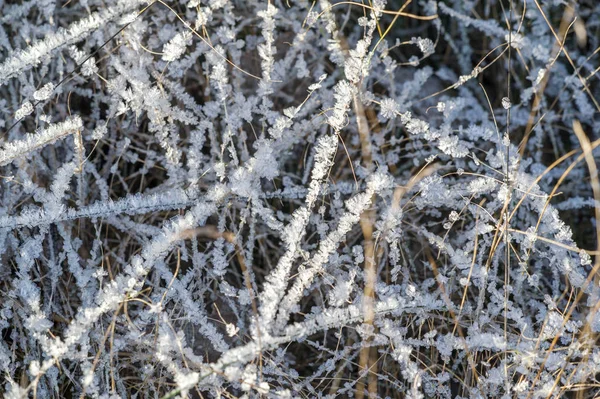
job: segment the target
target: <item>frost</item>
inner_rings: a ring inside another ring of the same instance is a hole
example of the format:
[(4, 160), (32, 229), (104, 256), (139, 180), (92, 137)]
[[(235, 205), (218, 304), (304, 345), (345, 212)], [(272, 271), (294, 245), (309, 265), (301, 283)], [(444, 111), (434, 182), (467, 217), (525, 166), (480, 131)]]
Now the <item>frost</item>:
[(53, 143), (58, 140), (82, 128), (82, 120), (78, 117), (74, 117), (57, 124), (51, 125), (47, 128), (37, 133), (27, 135), (25, 139), (21, 140), (16, 140), (5, 144), (0, 150), (0, 165), (5, 165), (11, 162), (17, 158), (27, 154), (32, 151)]
[(36, 101), (43, 101), (47, 100), (51, 96), (54, 89), (54, 84), (50, 82), (51, 83), (48, 83), (38, 90), (34, 92), (33, 97)]
[(134, 0), (130, 1), (123, 1), (111, 7), (105, 7), (99, 12), (93, 13), (87, 17), (70, 25), (67, 29), (62, 29), (55, 33), (51, 33), (42, 40), (36, 42), (27, 48), (16, 53), (4, 61), (0, 66), (0, 85), (2, 85), (9, 79), (29, 69), (40, 62), (41, 58), (50, 55), (52, 51), (68, 44), (74, 43), (86, 37), (87, 34), (143, 3), (141, 0)]
[(187, 43), (191, 38), (190, 34), (187, 32), (176, 34), (165, 46), (164, 45), (162, 59), (169, 62), (175, 61), (179, 59), (186, 51)]
[(101, 124), (95, 128), (92, 133), (92, 139), (97, 140), (99, 140), (105, 136), (108, 131), (106, 125)]
[(412, 117), (412, 114), (409, 112), (405, 112), (407, 113), (401, 114), (401, 118), (402, 122), (406, 127), (409, 133), (417, 135), (418, 134), (423, 134), (429, 131), (429, 124), (426, 122)]
[(334, 89), (334, 97), (336, 101), (332, 112), (328, 119), (328, 123), (336, 130), (340, 130), (346, 125), (346, 116), (350, 103), (352, 100), (355, 90), (353, 86), (346, 81), (342, 81), (336, 85)]
[(33, 113), (34, 109), (32, 103), (26, 100), (16, 112), (14, 118), (18, 121), (29, 115)]
[(444, 137), (439, 139), (439, 147), (444, 153), (453, 157), (459, 158), (467, 156), (469, 152), (467, 147), (460, 142), (458, 137), (455, 136), (451, 137)]
[(411, 39), (411, 43), (416, 44), (421, 52), (423, 53), (423, 57), (427, 57), (435, 53), (435, 47), (433, 41), (428, 38), (414, 37), (412, 38)]
[(234, 325), (230, 323), (229, 322), (226, 326), (227, 335), (230, 337), (236, 336), (239, 331), (239, 328), (238, 328)]
[(544, 78), (546, 74), (546, 70), (545, 68), (541, 68), (538, 72), (537, 76), (535, 80), (535, 85), (539, 85), (542, 81)]
[(125, 397), (353, 398), (494, 398), (599, 397), (600, 352), (594, 335), (600, 332), (595, 196), (599, 100), (598, 2), (547, 1), (539, 4), (460, 0), (401, 2), (186, 0), (175, 2), (82, 0), (61, 2), (27, 0), (0, 2), (0, 280), (0, 397), (88, 397), (110, 399)]
[(452, 222), (456, 222), (459, 218), (459, 214), (455, 211), (452, 211), (449, 216), (449, 220)]
[(525, 38), (519, 33), (515, 32), (511, 32), (510, 36), (508, 33), (505, 36), (505, 38), (506, 42), (510, 44), (513, 48), (517, 49), (521, 49), (524, 47), (525, 43)]
[(510, 138), (508, 132), (506, 132), (503, 136), (502, 144), (507, 147), (510, 146)]
[(392, 99), (388, 98), (381, 100), (381, 114), (384, 118), (389, 119), (395, 118), (399, 108), (398, 104)]
[(460, 76), (458, 80), (454, 85), (455, 87), (459, 87), (463, 85), (468, 82), (468, 81), (477, 77), (482, 71), (481, 67), (477, 67), (473, 69), (473, 71), (469, 74)]

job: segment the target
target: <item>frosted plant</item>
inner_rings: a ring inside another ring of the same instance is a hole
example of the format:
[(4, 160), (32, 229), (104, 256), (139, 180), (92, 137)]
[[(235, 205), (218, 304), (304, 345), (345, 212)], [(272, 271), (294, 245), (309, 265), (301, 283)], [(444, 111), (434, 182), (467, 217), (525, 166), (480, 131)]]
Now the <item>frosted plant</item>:
[(0, 2), (0, 373), (0, 396), (9, 398), (120, 397), (377, 398), (519, 398), (598, 397), (600, 354), (596, 344), (600, 323), (599, 253), (600, 184), (598, 178), (600, 4), (580, 2), (418, 0), (410, 2), (183, 0), (179, 1), (91, 0), (58, 3), (30, 0), (21, 3)]

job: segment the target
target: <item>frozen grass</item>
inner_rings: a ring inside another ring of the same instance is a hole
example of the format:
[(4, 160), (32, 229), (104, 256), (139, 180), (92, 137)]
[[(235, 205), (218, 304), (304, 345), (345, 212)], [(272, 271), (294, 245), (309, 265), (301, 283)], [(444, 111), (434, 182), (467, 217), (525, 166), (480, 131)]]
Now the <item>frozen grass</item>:
[(594, 2), (521, 0), (308, 1), (160, 0), (29, 2), (0, 5), (0, 333), (0, 396), (9, 398), (250, 397), (279, 398), (593, 398), (600, 395), (600, 277), (600, 186), (596, 162), (600, 140), (600, 6)]

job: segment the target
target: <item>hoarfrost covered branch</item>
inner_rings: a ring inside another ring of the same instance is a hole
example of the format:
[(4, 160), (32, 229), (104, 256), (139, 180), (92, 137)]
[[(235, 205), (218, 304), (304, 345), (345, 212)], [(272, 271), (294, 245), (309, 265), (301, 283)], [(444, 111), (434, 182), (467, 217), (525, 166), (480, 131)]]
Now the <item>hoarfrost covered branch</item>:
[(0, 4), (0, 351), (1, 395), (9, 398), (116, 397), (506, 398), (593, 397), (600, 395), (599, 298), (600, 183), (595, 163), (600, 143), (600, 52), (600, 7), (591, 2), (540, 2), (536, 0), (433, 1), (253, 1), (225, 0), (30, 2)]

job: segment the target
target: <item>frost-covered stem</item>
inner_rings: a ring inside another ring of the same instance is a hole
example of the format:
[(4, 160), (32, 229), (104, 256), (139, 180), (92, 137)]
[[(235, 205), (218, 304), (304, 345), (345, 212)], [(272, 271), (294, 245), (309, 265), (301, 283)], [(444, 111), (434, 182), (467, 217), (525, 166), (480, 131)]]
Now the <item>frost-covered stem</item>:
[(91, 205), (79, 208), (61, 208), (59, 212), (54, 212), (43, 208), (26, 210), (15, 216), (0, 216), (0, 229), (13, 229), (23, 227), (33, 227), (71, 220), (75, 220), (83, 218), (93, 218), (107, 217), (113, 215), (134, 215), (155, 212), (186, 208), (194, 205), (199, 200), (193, 191), (173, 190), (167, 193), (144, 195), (132, 195), (113, 201), (100, 201)]
[(316, 149), (315, 162), (312, 172), (311, 180), (306, 198), (305, 205), (294, 212), (291, 221), (284, 231), (282, 238), (286, 246), (286, 250), (275, 268), (268, 276), (263, 289), (260, 312), (261, 316), (261, 324), (267, 328), (271, 325), (276, 313), (279, 303), (285, 292), (286, 284), (294, 261), (298, 256), (298, 252), (310, 215), (310, 211), (318, 198), (324, 179), (332, 163), (332, 158), (337, 150), (337, 137), (333, 135), (327, 135), (318, 140)]
[(53, 143), (83, 128), (83, 122), (79, 116), (68, 118), (63, 122), (51, 125), (45, 129), (37, 133), (27, 135), (25, 139), (13, 141), (5, 144), (3, 149), (0, 150), (0, 166), (6, 165), (18, 158), (26, 155), (31, 152)]
[[(197, 383), (209, 375), (216, 373), (225, 377), (231, 381), (236, 381), (239, 376), (238, 367), (251, 362), (263, 352), (275, 349), (279, 346), (310, 336), (320, 331), (324, 331), (364, 322), (364, 316), (361, 305), (350, 305), (344, 308), (336, 308), (324, 309), (322, 313), (312, 319), (292, 324), (284, 328), (280, 336), (265, 336), (260, 344), (255, 340), (236, 348), (232, 348), (221, 356), (217, 362), (202, 367), (204, 372), (195, 380), (190, 383)], [(426, 306), (418, 300), (407, 301), (402, 297), (394, 296), (373, 304), (373, 315), (382, 316), (390, 314), (399, 316), (405, 313), (418, 313), (424, 310), (433, 311), (445, 309), (442, 301), (434, 301)]]
[(101, 11), (93, 13), (87, 17), (70, 25), (67, 29), (59, 29), (58, 32), (47, 35), (44, 39), (33, 44), (26, 49), (18, 52), (13, 55), (0, 65), (0, 86), (4, 84), (9, 79), (23, 73), (40, 62), (42, 58), (46, 57), (53, 51), (66, 45), (75, 43), (84, 38), (92, 32), (103, 26), (122, 15), (147, 2), (146, 0), (125, 0), (119, 2), (113, 6), (105, 8)]
[[(227, 196), (227, 190), (217, 187), (206, 197), (205, 201), (200, 202), (185, 214), (163, 228), (161, 233), (148, 243), (142, 250), (140, 255), (136, 255), (126, 268), (124, 273), (117, 276), (97, 294), (96, 307), (82, 309), (76, 316), (65, 331), (64, 338), (46, 338), (43, 344), (44, 351), (48, 357), (43, 363), (39, 373), (44, 373), (58, 361), (68, 356), (72, 349), (91, 328), (103, 314), (116, 310), (125, 299), (137, 296), (146, 276), (151, 270), (155, 262), (164, 256), (174, 243), (187, 237), (188, 233), (198, 226), (203, 224), (208, 217), (217, 211), (217, 205)], [(221, 347), (226, 348), (227, 344), (222, 343)]]
[(272, 93), (272, 82), (271, 75), (275, 61), (274, 56), (276, 52), (276, 49), (274, 45), (275, 39), (274, 34), (276, 26), (274, 17), (277, 13), (278, 9), (269, 2), (266, 10), (260, 11), (256, 14), (263, 20), (261, 24), (262, 32), (265, 42), (257, 46), (258, 52), (261, 59), (262, 75), (262, 79), (260, 83), (260, 87), (262, 95), (267, 95)]
[(387, 186), (388, 182), (386, 176), (377, 172), (371, 178), (367, 185), (366, 191), (355, 196), (346, 202), (347, 212), (340, 218), (337, 229), (328, 234), (327, 236), (320, 244), (316, 254), (309, 260), (307, 265), (300, 266), (298, 273), (293, 285), (286, 296), (283, 299), (280, 306), (275, 326), (277, 331), (282, 330), (289, 319), (292, 307), (295, 306), (302, 297), (305, 289), (311, 284), (315, 275), (322, 270), (324, 264), (326, 264), (330, 256), (336, 249), (345, 236), (360, 219), (360, 215), (371, 205), (374, 195), (379, 191)]

